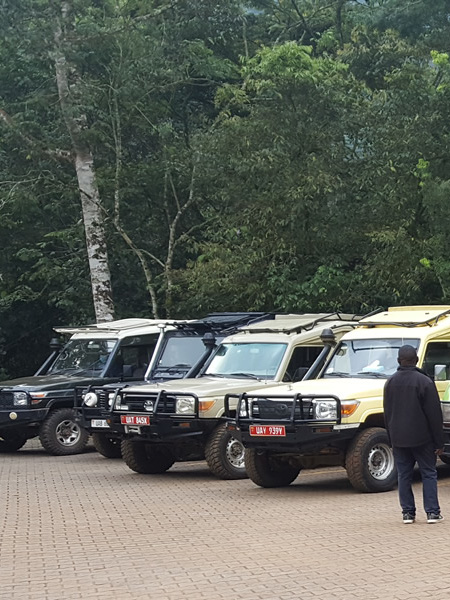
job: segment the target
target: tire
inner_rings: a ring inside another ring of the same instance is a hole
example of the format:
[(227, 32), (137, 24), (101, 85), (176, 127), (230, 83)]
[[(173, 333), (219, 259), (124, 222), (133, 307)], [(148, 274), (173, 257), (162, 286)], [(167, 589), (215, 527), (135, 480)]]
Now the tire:
[(89, 434), (75, 422), (75, 412), (70, 408), (62, 408), (51, 411), (41, 426), (39, 436), (42, 445), (46, 451), (53, 455), (61, 456), (78, 454), (83, 451), (89, 438)]
[(118, 438), (112, 437), (105, 433), (94, 432), (96, 433), (92, 433), (92, 441), (95, 448), (98, 453), (107, 458), (113, 459), (122, 457), (121, 448), (121, 440)]
[(17, 451), (23, 447), (27, 441), (28, 438), (14, 433), (6, 434), (1, 434), (0, 445), (0, 453), (12, 453)]
[(301, 469), (297, 467), (292, 467), (281, 462), (271, 455), (269, 451), (258, 451), (251, 448), (247, 448), (245, 454), (245, 465), (247, 473), (251, 480), (256, 484), (265, 488), (282, 487), (287, 486), (295, 480), (300, 473)]
[(245, 449), (241, 442), (234, 437), (227, 431), (225, 422), (213, 430), (207, 441), (205, 449), (205, 455), (206, 461), (211, 472), (220, 479), (228, 480), (243, 479), (248, 477), (245, 468)]
[(175, 459), (171, 451), (167, 448), (142, 442), (136, 442), (128, 440), (122, 440), (121, 447), (122, 457), (129, 468), (134, 471), (141, 474), (160, 474), (165, 472), (174, 464)]
[(397, 485), (397, 475), (392, 448), (390, 446), (387, 434), (385, 429), (375, 427), (361, 431), (352, 442), (347, 452), (345, 465), (350, 483), (356, 490), (367, 493), (390, 491)]

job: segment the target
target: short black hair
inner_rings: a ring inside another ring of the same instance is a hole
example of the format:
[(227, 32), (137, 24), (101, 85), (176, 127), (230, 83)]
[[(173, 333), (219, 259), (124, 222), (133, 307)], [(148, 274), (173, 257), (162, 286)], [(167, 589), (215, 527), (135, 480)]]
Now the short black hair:
[(417, 354), (416, 349), (412, 346), (407, 344), (400, 347), (398, 354), (398, 360), (410, 362), (417, 360)]

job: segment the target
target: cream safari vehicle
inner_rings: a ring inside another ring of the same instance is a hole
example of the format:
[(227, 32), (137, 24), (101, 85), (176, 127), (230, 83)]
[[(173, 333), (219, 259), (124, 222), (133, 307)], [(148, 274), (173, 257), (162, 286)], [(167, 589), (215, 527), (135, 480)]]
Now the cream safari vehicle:
[[(378, 492), (390, 490), (396, 485), (396, 469), (384, 424), (383, 409), (383, 389), (387, 378), (396, 371), (398, 348), (407, 343), (417, 348), (420, 367), (434, 380), (442, 399), (450, 380), (450, 306), (412, 306), (408, 307), (393, 307), (362, 318), (354, 329), (343, 336), (317, 379), (288, 384), (269, 392), (264, 387), (238, 396), (230, 395), (226, 397), (227, 414), (231, 417), (230, 407), (237, 404), (236, 419), (228, 422), (228, 429), (246, 447), (245, 462), (247, 473), (254, 483), (263, 487), (287, 486), (296, 479), (302, 469), (330, 466), (343, 466), (353, 487), (362, 492)], [(450, 410), (444, 408), (444, 418), (450, 422)]]
[(129, 468), (140, 473), (153, 474), (165, 472), (177, 461), (205, 459), (212, 473), (223, 479), (235, 479), (245, 477), (244, 448), (227, 429), (224, 417), (224, 402), (226, 393), (239, 393), (263, 387), (266, 393), (271, 388), (284, 387), (284, 382), (301, 380), (309, 370), (312, 377), (316, 364), (331, 350), (322, 334), (326, 330), (333, 342), (358, 324), (359, 316), (332, 314), (275, 315), (274, 319), (261, 321), (241, 327), (237, 332), (223, 340), (196, 378), (126, 387), (112, 395), (108, 424), (122, 439), (121, 448), (123, 458)]

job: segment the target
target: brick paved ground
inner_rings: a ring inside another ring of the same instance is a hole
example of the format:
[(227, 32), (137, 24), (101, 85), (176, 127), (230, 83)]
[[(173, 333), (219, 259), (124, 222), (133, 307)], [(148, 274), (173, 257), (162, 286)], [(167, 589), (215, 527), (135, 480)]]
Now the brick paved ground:
[(177, 464), (165, 475), (145, 476), (132, 473), (121, 460), (107, 460), (93, 451), (73, 457), (50, 457), (32, 440), (16, 455), (0, 455), (0, 600), (113, 600), (418, 600), (448, 600), (450, 596), (450, 570), (447, 562), (450, 545), (450, 467), (441, 464), (439, 485), (441, 505), (447, 520), (434, 526), (426, 524), (422, 511), (415, 525), (402, 525), (396, 492), (364, 495), (352, 490), (341, 468), (303, 473), (291, 487), (275, 490), (259, 489), (250, 480), (222, 481), (211, 477), (204, 463)]

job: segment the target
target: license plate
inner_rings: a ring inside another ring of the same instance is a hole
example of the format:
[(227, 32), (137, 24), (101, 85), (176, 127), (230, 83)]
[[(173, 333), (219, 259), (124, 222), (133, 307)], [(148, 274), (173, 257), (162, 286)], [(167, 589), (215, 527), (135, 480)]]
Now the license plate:
[(146, 425), (150, 425), (150, 418), (149, 416), (127, 415), (121, 415), (121, 424), (126, 425), (134, 425), (139, 426)]
[(91, 427), (94, 428), (109, 428), (109, 426), (106, 420), (102, 419), (92, 419), (91, 422)]
[(273, 425), (250, 425), (250, 432), (249, 430), (251, 436), (286, 436), (285, 426)]

